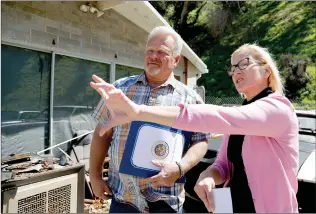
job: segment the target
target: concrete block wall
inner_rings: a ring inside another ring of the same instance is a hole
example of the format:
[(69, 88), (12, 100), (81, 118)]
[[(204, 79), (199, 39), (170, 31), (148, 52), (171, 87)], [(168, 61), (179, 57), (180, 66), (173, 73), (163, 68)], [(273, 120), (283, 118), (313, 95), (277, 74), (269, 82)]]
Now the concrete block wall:
[(34, 45), (49, 50), (54, 50), (82, 56), (86, 56), (92, 59), (109, 61), (141, 68), (143, 67), (143, 54), (148, 33), (112, 9), (107, 10), (101, 17), (97, 18), (95, 14), (89, 13), (84, 13), (79, 10), (80, 5), (85, 2), (73, 2), (41, 1), (25, 2), (1, 1), (2, 35), (2, 41), (11, 43), (24, 44), (31, 47)]

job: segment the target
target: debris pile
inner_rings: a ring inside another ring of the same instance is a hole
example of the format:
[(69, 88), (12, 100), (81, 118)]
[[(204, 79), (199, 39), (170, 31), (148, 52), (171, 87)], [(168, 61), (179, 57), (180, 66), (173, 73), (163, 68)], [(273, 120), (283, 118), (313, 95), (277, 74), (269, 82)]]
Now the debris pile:
[[(1, 183), (12, 182), (10, 181), (23, 179), (30, 178), (41, 173), (53, 170), (57, 170), (80, 162), (76, 154), (76, 160), (73, 160), (66, 152), (62, 152), (65, 153), (60, 158), (56, 158), (51, 155), (40, 155), (35, 153), (15, 154), (9, 156), (5, 156), (1, 158)], [(86, 213), (109, 213), (110, 206), (111, 202), (111, 198), (109, 197), (105, 200), (100, 199), (96, 199), (92, 189), (90, 181), (89, 172), (85, 169), (85, 188), (84, 211)], [(103, 179), (105, 182), (108, 178), (107, 175), (109, 158), (108, 157), (104, 160)]]
[(47, 156), (42, 156), (35, 154), (27, 153), (25, 154), (15, 154), (8, 156), (2, 157), (1, 162), (1, 182), (4, 182), (10, 180), (22, 178), (27, 178), (37, 174), (51, 170), (59, 169), (64, 167), (67, 165), (72, 165), (72, 161), (68, 161), (64, 164), (60, 164), (60, 158), (55, 158), (53, 157), (47, 158)]
[(84, 212), (87, 213), (109, 213), (110, 206), (111, 202), (111, 199), (104, 200), (100, 199), (91, 200), (89, 199), (85, 199), (85, 203)]

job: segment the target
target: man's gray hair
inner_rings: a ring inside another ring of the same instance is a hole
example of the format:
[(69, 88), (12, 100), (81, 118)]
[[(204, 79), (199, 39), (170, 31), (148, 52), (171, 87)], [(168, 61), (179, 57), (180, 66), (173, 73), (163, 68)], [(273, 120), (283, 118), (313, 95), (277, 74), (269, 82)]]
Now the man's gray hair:
[(147, 46), (149, 41), (154, 37), (159, 34), (169, 34), (174, 39), (175, 43), (175, 45), (172, 51), (172, 55), (175, 57), (180, 55), (182, 50), (183, 42), (183, 41), (180, 35), (175, 31), (171, 28), (166, 26), (158, 26), (153, 29), (148, 36), (148, 37), (146, 45)]

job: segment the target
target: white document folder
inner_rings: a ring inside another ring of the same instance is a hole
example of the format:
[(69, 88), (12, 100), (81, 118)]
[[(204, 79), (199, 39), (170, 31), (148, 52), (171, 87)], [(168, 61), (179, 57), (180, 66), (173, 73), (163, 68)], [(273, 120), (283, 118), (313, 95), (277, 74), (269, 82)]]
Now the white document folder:
[[(131, 124), (125, 146), (124, 151), (120, 165), (119, 173), (131, 175), (146, 178), (151, 177), (158, 174), (161, 169), (152, 164), (152, 160), (159, 160), (168, 162), (172, 162), (181, 160), (183, 153), (188, 147), (193, 134), (194, 133), (177, 129), (159, 124), (139, 121), (133, 121)], [(185, 175), (176, 181), (178, 183), (185, 183)]]
[(152, 164), (152, 160), (163, 160), (168, 162), (172, 162), (181, 160), (185, 141), (184, 136), (181, 134), (177, 133), (157, 127), (149, 125), (145, 125), (140, 128), (136, 141), (135, 146), (132, 157), (132, 162), (135, 167), (156, 170), (161, 170)]
[(215, 209), (213, 213), (233, 213), (233, 209), (231, 195), (230, 188), (215, 188), (214, 190), (213, 188), (211, 194), (213, 194), (214, 202)]

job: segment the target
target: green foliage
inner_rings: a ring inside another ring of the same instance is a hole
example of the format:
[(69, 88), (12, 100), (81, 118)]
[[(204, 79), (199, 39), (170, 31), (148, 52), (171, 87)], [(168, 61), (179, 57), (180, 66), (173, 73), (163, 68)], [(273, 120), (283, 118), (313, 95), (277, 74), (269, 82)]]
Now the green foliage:
[(311, 82), (310, 80), (306, 87), (306, 92), (305, 90), (303, 94), (302, 92), (302, 103), (305, 105), (311, 106), (311, 109), (316, 109), (316, 64), (315, 64), (308, 66), (307, 69), (308, 72), (311, 77)]
[[(17, 48), (4, 45), (2, 45), (3, 54), (2, 59), (3, 62), (8, 62), (7, 64), (2, 63), (1, 67), (2, 71), (11, 71), (2, 73), (1, 89), (2, 91), (1, 96), (2, 102), (1, 106), (3, 111), (18, 109), (23, 105), (24, 109), (22, 110), (39, 110), (47, 106), (49, 94), (49, 87), (50, 71), (50, 64), (51, 58), (49, 54), (32, 51), (24, 52), (18, 55)], [(20, 63), (14, 63), (14, 61), (18, 62)]]
[[(109, 81), (110, 73), (110, 69), (109, 65), (101, 63), (60, 55), (56, 55), (55, 69), (54, 90), (54, 105), (73, 105), (88, 106), (95, 105), (99, 102), (99, 97), (90, 86), (87, 82), (87, 80), (91, 79), (92, 74), (95, 74)], [(76, 95), (71, 97), (68, 95)]]
[(297, 72), (297, 67), (285, 66), (284, 60), (283, 56), (292, 56), (295, 63), (300, 59), (309, 59), (309, 61), (315, 62), (316, 56), (316, 4), (312, 2), (260, 1), (202, 1), (194, 2), (164, 1), (160, 2), (154, 1), (151, 3), (165, 18), (207, 65), (209, 70), (209, 74), (204, 74), (198, 81), (198, 85), (203, 85), (206, 90), (206, 96), (212, 96), (216, 97), (227, 96), (239, 96), (231, 80), (226, 71), (230, 63), (230, 58), (233, 51), (244, 43), (255, 43), (267, 48), (273, 55), (276, 60), (284, 80), (287, 96), (293, 99), (299, 99), (307, 103), (314, 101), (316, 95), (315, 74), (311, 74), (313, 66), (308, 68), (308, 72)]
[[(307, 57), (313, 61), (316, 59), (316, 53), (315, 49), (316, 45), (316, 10), (315, 5), (311, 2), (278, 2), (276, 1), (266, 2), (248, 1), (240, 9), (239, 14), (235, 15), (230, 26), (224, 32), (218, 42), (211, 44), (206, 52), (201, 58), (207, 65), (209, 70), (209, 74), (204, 74), (198, 81), (198, 85), (205, 85), (207, 96), (228, 96), (237, 95), (233, 85), (228, 81), (232, 81), (226, 75), (226, 69), (229, 64), (230, 56), (234, 50), (243, 44), (248, 43), (256, 43), (268, 49), (280, 65), (279, 69), (285, 74), (281, 55), (292, 55), (297, 58), (303, 58)], [(300, 95), (305, 92), (306, 81), (302, 81), (300, 85), (294, 84), (298, 77), (295, 77), (287, 79), (285, 87), (291, 89), (295, 85), (294, 89), (289, 91), (288, 95), (294, 98), (304, 97), (305, 102), (315, 97)], [(310, 94), (315, 94), (316, 87), (311, 88), (311, 82), (315, 80), (312, 77), (307, 85)]]

